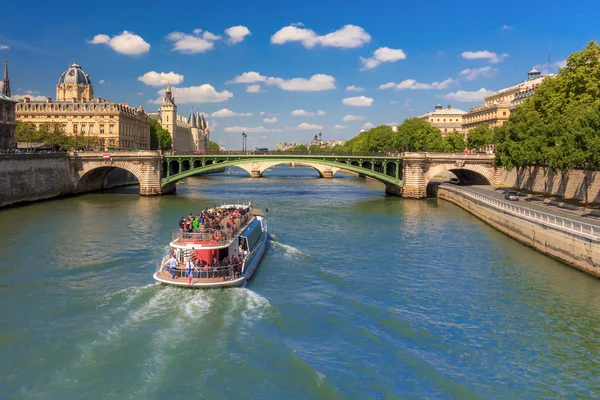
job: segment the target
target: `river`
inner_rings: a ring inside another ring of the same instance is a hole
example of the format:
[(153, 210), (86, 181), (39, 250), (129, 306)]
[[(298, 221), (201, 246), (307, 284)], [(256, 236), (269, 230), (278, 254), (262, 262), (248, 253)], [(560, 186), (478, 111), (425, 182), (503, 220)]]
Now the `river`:
[[(300, 168), (273, 168), (260, 180), (225, 174), (189, 178), (177, 186), (177, 195), (157, 198), (137, 197), (135, 187), (0, 210), (0, 399), (417, 399), (600, 398), (600, 282), (538, 253), (501, 234), (459, 208), (442, 200), (408, 201), (385, 196), (382, 185), (349, 176), (331, 180), (317, 178), (313, 169)], [(158, 258), (167, 245), (179, 217), (219, 203), (250, 199), (255, 207), (266, 209), (271, 235), (266, 255), (246, 288), (198, 291), (155, 285), (152, 276)]]

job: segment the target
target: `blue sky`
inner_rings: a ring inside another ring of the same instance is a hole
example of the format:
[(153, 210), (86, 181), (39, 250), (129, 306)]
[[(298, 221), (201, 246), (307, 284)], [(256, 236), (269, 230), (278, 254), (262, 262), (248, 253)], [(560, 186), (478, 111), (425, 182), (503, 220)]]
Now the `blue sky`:
[[(314, 134), (322, 131), (324, 140), (353, 138), (362, 128), (397, 122), (425, 113), (438, 103), (466, 110), (481, 102), (484, 93), (521, 82), (533, 65), (546, 64), (550, 52), (552, 73), (571, 52), (581, 49), (591, 40), (599, 37), (600, 1), (579, 1), (576, 6), (553, 0), (542, 2), (505, 1), (491, 8), (474, 1), (320, 1), (306, 0), (302, 2), (270, 1), (188, 2), (120, 2), (88, 3), (35, 1), (26, 3), (12, 1), (2, 6), (0, 29), (0, 49), (8, 55), (13, 95), (54, 96), (57, 79), (75, 58), (92, 79), (96, 96), (156, 111), (165, 80), (172, 82), (179, 114), (187, 116), (192, 108), (204, 112), (212, 126), (211, 139), (228, 148), (241, 148), (241, 130), (248, 132), (248, 147), (274, 147), (278, 141), (309, 142)], [(348, 90), (349, 85), (363, 89), (359, 91)], [(171, 13), (164, 8), (172, 3)]]

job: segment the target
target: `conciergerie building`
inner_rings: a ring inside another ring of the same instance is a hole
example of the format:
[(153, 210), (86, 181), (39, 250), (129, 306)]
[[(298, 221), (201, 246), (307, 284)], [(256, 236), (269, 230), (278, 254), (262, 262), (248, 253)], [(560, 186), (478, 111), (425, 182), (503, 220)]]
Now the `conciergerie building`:
[(75, 136), (81, 135), (98, 137), (102, 150), (150, 150), (150, 123), (148, 115), (141, 105), (138, 109), (125, 104), (115, 103), (99, 97), (94, 98), (94, 89), (89, 75), (82, 70), (81, 66), (74, 61), (60, 77), (56, 86), (56, 99), (48, 98), (44, 101), (32, 101), (27, 96), (16, 105), (16, 118), (20, 121), (32, 123), (39, 129), (42, 124), (58, 124), (65, 133)]

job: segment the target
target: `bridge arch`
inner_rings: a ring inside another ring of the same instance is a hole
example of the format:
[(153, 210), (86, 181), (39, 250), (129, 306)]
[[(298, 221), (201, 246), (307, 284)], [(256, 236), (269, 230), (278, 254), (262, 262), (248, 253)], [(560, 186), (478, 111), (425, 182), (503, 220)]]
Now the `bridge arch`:
[[(290, 161), (284, 160), (260, 162), (257, 161), (239, 164), (236, 166), (248, 172), (251, 177), (262, 176), (266, 170), (275, 166), (283, 164), (290, 164)], [(322, 164), (315, 162), (305, 162), (295, 163), (304, 166), (310, 167), (317, 171), (320, 177), (332, 178), (340, 169), (340, 168)]]
[(80, 193), (85, 192), (97, 191), (107, 189), (112, 187), (130, 184), (141, 184), (142, 180), (142, 172), (140, 163), (126, 162), (114, 162), (95, 161), (91, 162), (86, 162), (81, 170), (77, 172), (76, 179), (76, 192)]
[(443, 172), (448, 171), (454, 173), (462, 184), (484, 184), (491, 185), (494, 181), (494, 168), (489, 168), (479, 164), (443, 163), (445, 164), (433, 164), (423, 175), (426, 184), (428, 184), (431, 179)]

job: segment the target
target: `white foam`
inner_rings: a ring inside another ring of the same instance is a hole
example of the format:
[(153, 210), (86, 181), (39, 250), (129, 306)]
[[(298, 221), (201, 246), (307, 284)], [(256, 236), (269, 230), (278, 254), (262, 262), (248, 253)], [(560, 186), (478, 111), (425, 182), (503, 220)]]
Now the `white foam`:
[(280, 242), (274, 241), (271, 242), (277, 247), (284, 249), (285, 253), (291, 255), (307, 255), (300, 250), (296, 248), (286, 244)]

